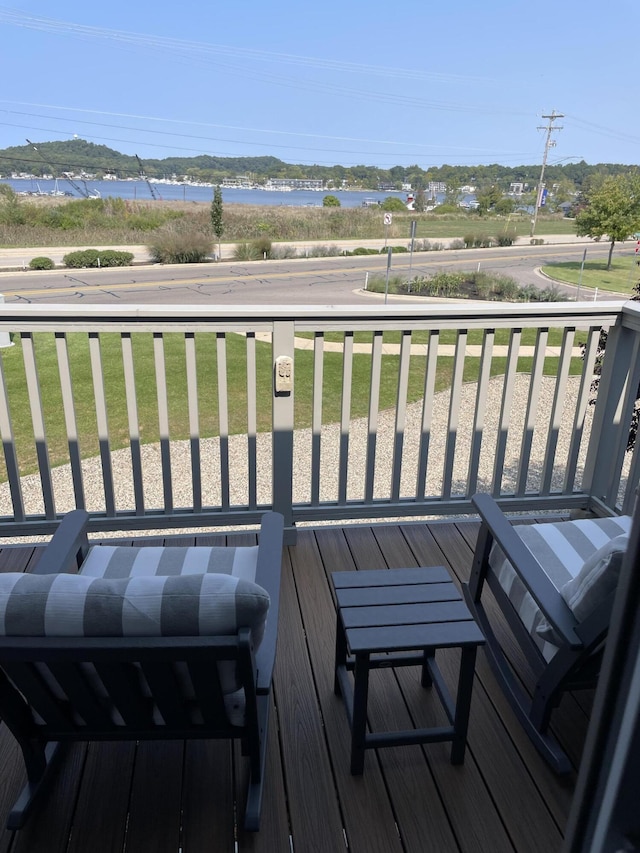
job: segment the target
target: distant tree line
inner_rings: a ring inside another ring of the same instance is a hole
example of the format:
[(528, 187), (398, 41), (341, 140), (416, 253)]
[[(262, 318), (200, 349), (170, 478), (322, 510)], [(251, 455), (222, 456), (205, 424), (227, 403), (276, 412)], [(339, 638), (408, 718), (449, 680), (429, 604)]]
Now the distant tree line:
[[(380, 183), (392, 183), (399, 191), (407, 182), (416, 191), (424, 191), (431, 181), (444, 182), (449, 190), (467, 185), (484, 188), (495, 187), (506, 193), (513, 182), (528, 184), (531, 191), (539, 180), (540, 164), (523, 165), (510, 167), (498, 164), (470, 166), (445, 165), (423, 169), (419, 165), (397, 166), (385, 169), (365, 165), (345, 166), (338, 165), (330, 166), (289, 164), (271, 156), (249, 157), (221, 157), (201, 155), (194, 157), (170, 157), (162, 159), (143, 159), (143, 169), (147, 177), (160, 179), (186, 176), (190, 179), (218, 184), (225, 178), (248, 175), (257, 183), (263, 183), (270, 178), (303, 178), (323, 180), (328, 188), (339, 189), (343, 184), (375, 190)], [(99, 145), (80, 139), (10, 147), (0, 150), (0, 174), (4, 176), (21, 172), (41, 176), (49, 173), (59, 178), (65, 171), (77, 174), (83, 171), (101, 178), (109, 174), (122, 179), (136, 177), (140, 172), (140, 166), (135, 156), (122, 154), (104, 145)], [(558, 184), (574, 192), (583, 190), (594, 176), (614, 176), (627, 173), (634, 167), (617, 164), (587, 164), (584, 160), (577, 163), (547, 165), (545, 175), (547, 185)]]

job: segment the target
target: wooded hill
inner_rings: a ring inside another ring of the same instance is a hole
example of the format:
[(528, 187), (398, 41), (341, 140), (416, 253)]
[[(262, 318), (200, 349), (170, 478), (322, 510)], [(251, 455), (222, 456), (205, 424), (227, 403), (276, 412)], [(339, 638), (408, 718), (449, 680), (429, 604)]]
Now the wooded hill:
[[(347, 185), (375, 189), (380, 182), (393, 183), (400, 189), (403, 182), (409, 182), (414, 189), (424, 188), (431, 181), (444, 181), (451, 189), (466, 185), (482, 186), (497, 185), (506, 192), (511, 182), (529, 183), (531, 189), (537, 182), (540, 174), (540, 163), (510, 167), (497, 164), (470, 166), (443, 165), (425, 170), (418, 166), (395, 166), (387, 170), (364, 165), (350, 167), (290, 164), (271, 156), (247, 157), (220, 157), (201, 155), (193, 157), (170, 157), (162, 159), (144, 159), (143, 167), (146, 176), (156, 178), (187, 177), (191, 179), (216, 183), (227, 177), (249, 174), (256, 183), (263, 183), (270, 178), (300, 178), (321, 179), (338, 189), (345, 180)], [(131, 178), (140, 174), (140, 166), (135, 156), (123, 154), (104, 145), (99, 145), (80, 139), (52, 142), (39, 142), (0, 149), (0, 175), (6, 177), (21, 173), (38, 176), (49, 174), (59, 178), (65, 171), (77, 175), (88, 172), (100, 179), (108, 174), (121, 178)], [(578, 192), (592, 174), (614, 175), (638, 168), (619, 164), (589, 164), (582, 162), (547, 166), (545, 176), (548, 182), (570, 182)]]

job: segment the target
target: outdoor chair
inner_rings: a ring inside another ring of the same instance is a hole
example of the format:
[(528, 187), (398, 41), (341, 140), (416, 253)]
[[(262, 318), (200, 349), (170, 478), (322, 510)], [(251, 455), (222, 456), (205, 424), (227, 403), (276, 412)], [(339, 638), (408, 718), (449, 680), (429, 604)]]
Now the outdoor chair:
[[(570, 772), (573, 765), (550, 730), (551, 714), (566, 691), (595, 687), (597, 680), (619, 573), (631, 525), (631, 516), (623, 516), (542, 523), (512, 525), (489, 494), (477, 494), (472, 499), (482, 518), (469, 583), (463, 585), (465, 598), (487, 639), (485, 651), (508, 700), (532, 741), (553, 769), (560, 774)], [(498, 620), (485, 592), (486, 583), (535, 676), (531, 692), (523, 686), (505, 651), (505, 629), (498, 630)]]
[(257, 547), (133, 547), (89, 544), (86, 536), (87, 513), (79, 509), (65, 516), (32, 573), (2, 573), (0, 577), (0, 715), (20, 745), (29, 779), (8, 819), (8, 829), (22, 826), (35, 797), (46, 789), (58, 750), (65, 742), (103, 740), (240, 739), (249, 762), (250, 774), (244, 824), (246, 831), (259, 830), (272, 677), (276, 647), (283, 532), (283, 516), (273, 512), (263, 515)]

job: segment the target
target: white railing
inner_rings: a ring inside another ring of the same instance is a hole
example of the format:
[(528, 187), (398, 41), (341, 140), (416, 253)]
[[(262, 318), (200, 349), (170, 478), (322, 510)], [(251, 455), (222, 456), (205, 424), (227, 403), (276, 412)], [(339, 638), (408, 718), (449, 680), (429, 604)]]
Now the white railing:
[[(472, 493), (488, 490), (513, 510), (584, 507), (595, 502), (603, 510), (629, 508), (638, 475), (638, 456), (624, 453), (640, 374), (640, 311), (634, 303), (555, 303), (540, 305), (451, 303), (414, 307), (335, 308), (265, 307), (206, 308), (0, 305), (0, 334), (10, 332), (16, 346), (1, 349), (0, 430), (4, 453), (0, 501), (0, 527), (7, 536), (50, 531), (61, 514), (76, 506), (89, 509), (94, 529), (172, 528), (254, 523), (267, 506), (281, 510), (288, 522), (461, 513), (469, 510)], [(597, 404), (589, 405), (599, 332), (603, 326), (611, 329)], [(575, 349), (584, 340), (584, 357)]]

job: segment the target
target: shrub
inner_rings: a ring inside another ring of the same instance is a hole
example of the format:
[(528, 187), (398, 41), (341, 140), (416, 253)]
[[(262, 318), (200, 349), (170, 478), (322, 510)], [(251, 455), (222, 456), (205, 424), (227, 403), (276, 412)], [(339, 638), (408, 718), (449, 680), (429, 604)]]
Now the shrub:
[(234, 260), (241, 261), (254, 261), (260, 258), (258, 251), (254, 243), (250, 242), (240, 242), (236, 244), (233, 255)]
[(456, 238), (450, 242), (449, 248), (453, 250), (466, 249), (466, 244), (464, 240), (459, 238)]
[(530, 241), (530, 245), (535, 246), (543, 245), (544, 243), (544, 239), (540, 238), (531, 238)]
[(408, 252), (407, 246), (390, 246), (388, 247), (382, 247), (379, 251), (380, 254), (386, 254), (390, 250), (394, 253), (404, 253)]
[(97, 267), (97, 261), (99, 254), (98, 250), (94, 249), (84, 249), (66, 254), (63, 258), (63, 265), (69, 268), (86, 268)]
[(375, 255), (379, 254), (379, 250), (371, 248), (361, 247), (358, 247), (347, 253), (347, 254), (356, 256), (361, 255)]
[(157, 231), (152, 242), (148, 247), (152, 260), (157, 263), (196, 263), (203, 262), (212, 253), (214, 243), (210, 233), (191, 228), (184, 222), (177, 221), (164, 226)]
[(341, 203), (339, 199), (334, 195), (330, 194), (323, 197), (323, 201), (322, 203), (323, 207), (341, 207)]
[(496, 236), (495, 240), (500, 248), (501, 247), (512, 246), (514, 241), (513, 236), (508, 235), (504, 234), (500, 234)]
[(406, 212), (407, 210), (406, 204), (399, 198), (394, 196), (389, 196), (382, 202), (380, 206), (383, 210), (387, 211), (391, 211)]
[(520, 290), (520, 287), (514, 279), (504, 276), (496, 277), (495, 292), (502, 300), (511, 301), (517, 298)]
[(334, 244), (328, 245), (317, 245), (310, 248), (307, 253), (307, 257), (335, 257), (339, 255), (340, 251), (339, 247)]
[(262, 236), (253, 241), (253, 243), (258, 259), (268, 259), (271, 257), (272, 245), (272, 241), (266, 236)]
[(552, 285), (539, 292), (538, 297), (540, 302), (561, 302), (568, 301), (568, 297), (558, 289), (556, 285)]
[(29, 263), (29, 268), (33, 270), (50, 270), (55, 268), (55, 263), (51, 258), (43, 256), (39, 256), (32, 259)]
[(101, 267), (119, 267), (131, 265), (134, 258), (134, 254), (126, 251), (109, 250), (105, 250), (101, 252), (100, 251), (98, 260)]
[(270, 258), (276, 260), (281, 260), (297, 258), (299, 256), (297, 249), (293, 246), (287, 244), (285, 245), (281, 245), (273, 246), (270, 253)]

